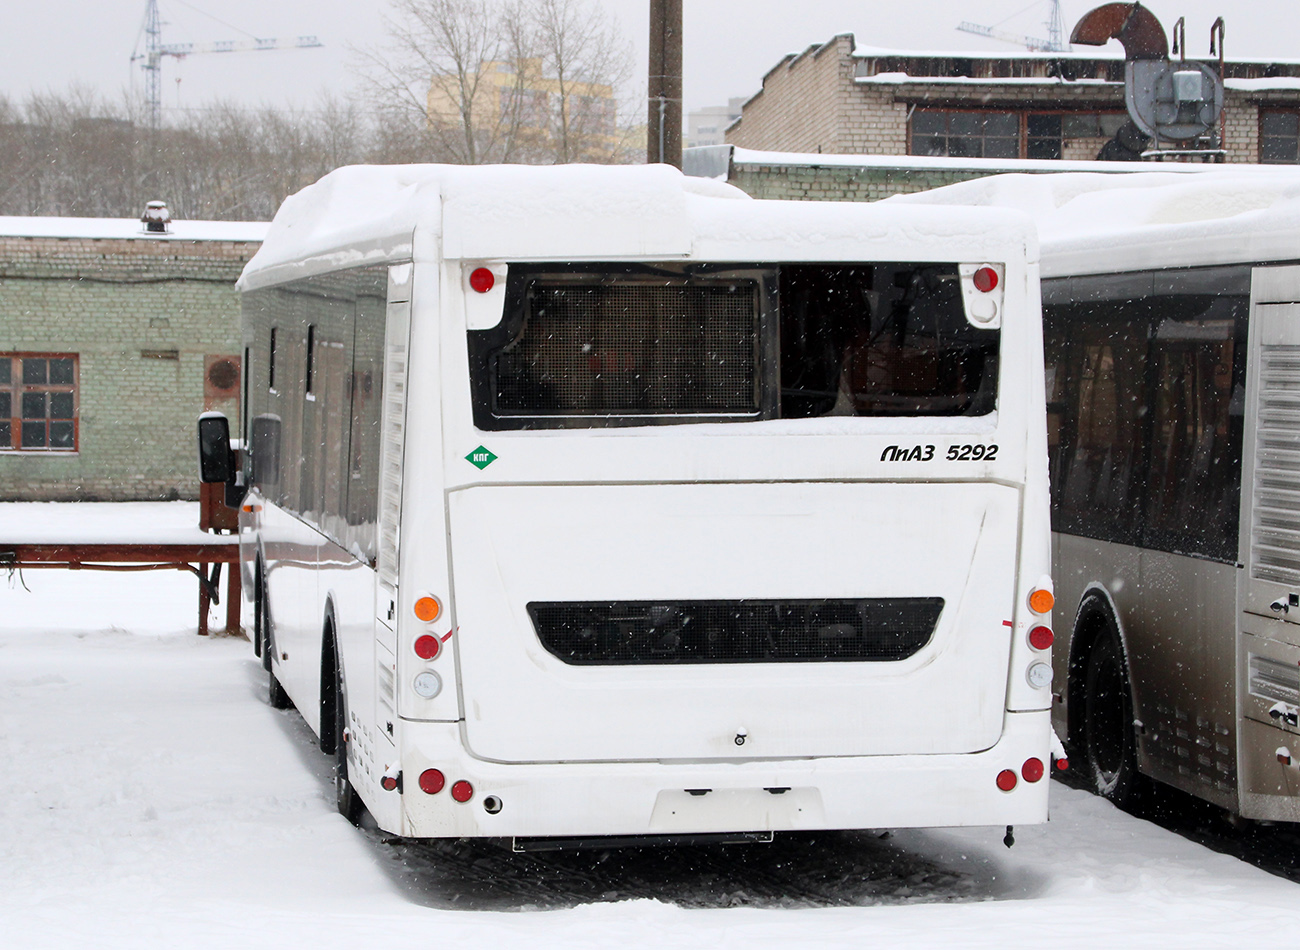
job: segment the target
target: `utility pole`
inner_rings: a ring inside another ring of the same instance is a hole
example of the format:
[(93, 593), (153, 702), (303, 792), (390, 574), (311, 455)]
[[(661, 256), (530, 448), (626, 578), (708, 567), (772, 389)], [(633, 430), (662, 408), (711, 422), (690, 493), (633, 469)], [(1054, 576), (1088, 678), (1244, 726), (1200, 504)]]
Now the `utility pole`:
[(647, 130), (647, 163), (666, 163), (680, 168), (682, 163), (682, 0), (650, 0), (649, 74), (648, 79), (649, 102)]

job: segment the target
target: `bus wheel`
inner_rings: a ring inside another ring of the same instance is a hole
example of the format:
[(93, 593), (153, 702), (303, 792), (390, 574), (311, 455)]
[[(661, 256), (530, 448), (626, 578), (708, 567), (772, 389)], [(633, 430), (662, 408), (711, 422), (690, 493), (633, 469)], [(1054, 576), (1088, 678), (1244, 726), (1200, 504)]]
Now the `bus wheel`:
[(292, 701), (275, 675), (273, 663), (273, 656), (276, 648), (269, 607), (269, 601), (266, 595), (265, 581), (259, 559), (256, 572), (255, 605), (255, 636), (260, 638), (262, 664), (268, 675), (268, 701), (273, 709), (287, 709), (292, 707)]
[(1098, 793), (1122, 808), (1132, 808), (1136, 802), (1138, 783), (1132, 699), (1120, 646), (1114, 632), (1106, 631), (1094, 644), (1087, 663), (1084, 704), (1084, 726), (1088, 767)]
[(358, 825), (364, 806), (350, 780), (348, 758), (349, 737), (347, 730), (347, 704), (340, 664), (336, 652), (334, 675), (334, 716), (333, 729), (334, 751), (334, 783), (337, 810), (353, 825)]
[(269, 671), (271, 667), (271, 652), (268, 640), (268, 630), (269, 624), (263, 567), (260, 555), (255, 562), (253, 596), (254, 620), (254, 639), (255, 655), (261, 659), (263, 668)]

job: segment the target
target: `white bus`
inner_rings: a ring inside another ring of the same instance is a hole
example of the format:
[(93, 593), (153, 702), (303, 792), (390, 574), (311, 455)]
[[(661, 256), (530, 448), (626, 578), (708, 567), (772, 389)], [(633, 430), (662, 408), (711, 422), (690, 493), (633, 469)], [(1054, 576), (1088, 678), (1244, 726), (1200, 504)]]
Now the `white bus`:
[(1056, 654), (1056, 723), (1104, 795), (1125, 806), (1137, 803), (1145, 775), (1251, 819), (1300, 821), (1300, 363), (1300, 174), (1293, 169), (1219, 167), (1188, 174), (1009, 176), (940, 190), (924, 200), (1021, 209), (1035, 216), (1041, 231), (1048, 420), (1051, 455), (1055, 569), (1063, 639)]
[[(597, 840), (754, 840), (783, 830), (1034, 823), (1045, 820), (1051, 759), (1049, 526), (1036, 250), (1028, 220), (1012, 213), (756, 201), (721, 183), (683, 177), (669, 167), (408, 167), (342, 168), (285, 202), (243, 278), (247, 497), (242, 498), (241, 553), (274, 704), (295, 704), (337, 763), (338, 808), (353, 820), (364, 806), (383, 830), (409, 837), (492, 836), (539, 848)], [(226, 478), (219, 421), (206, 420), (210, 479)]]

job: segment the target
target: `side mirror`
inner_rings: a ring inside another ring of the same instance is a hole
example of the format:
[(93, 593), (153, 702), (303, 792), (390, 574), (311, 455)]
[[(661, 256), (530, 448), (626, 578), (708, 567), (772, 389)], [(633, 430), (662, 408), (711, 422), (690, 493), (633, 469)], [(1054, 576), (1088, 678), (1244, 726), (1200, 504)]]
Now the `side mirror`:
[(207, 412), (198, 417), (198, 437), (200, 480), (204, 483), (224, 483), (232, 480), (234, 467), (232, 450), (230, 445), (228, 420), (221, 413)]
[(279, 484), (280, 476), (281, 420), (279, 416), (272, 414), (263, 414), (252, 419), (251, 438), (251, 480), (253, 484), (263, 486)]

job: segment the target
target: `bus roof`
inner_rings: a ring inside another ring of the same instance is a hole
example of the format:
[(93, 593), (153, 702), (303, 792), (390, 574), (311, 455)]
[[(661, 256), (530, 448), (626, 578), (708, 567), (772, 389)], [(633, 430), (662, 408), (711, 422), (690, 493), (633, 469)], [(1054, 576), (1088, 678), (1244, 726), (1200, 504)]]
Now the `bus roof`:
[(1090, 173), (1008, 174), (967, 181), (926, 192), (889, 198), (886, 204), (935, 205), (1015, 209), (1029, 215), (1037, 224), (1042, 250), (1041, 273), (1043, 277), (1300, 259), (1300, 169), (1290, 166), (1203, 166), (1198, 174), (1152, 172), (1137, 176)]
[(754, 200), (722, 182), (685, 176), (670, 166), (465, 166), (409, 165), (341, 167), (283, 202), (257, 255), (247, 264), (238, 286), (243, 291), (315, 274), (386, 261), (446, 259), (540, 261), (701, 259), (727, 261), (839, 260), (908, 260), (961, 261), (1004, 260), (1013, 255), (1038, 259), (1033, 224), (1017, 211), (1003, 209), (926, 209), (856, 203)]

